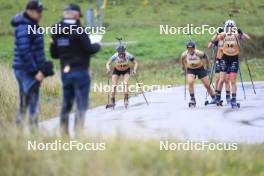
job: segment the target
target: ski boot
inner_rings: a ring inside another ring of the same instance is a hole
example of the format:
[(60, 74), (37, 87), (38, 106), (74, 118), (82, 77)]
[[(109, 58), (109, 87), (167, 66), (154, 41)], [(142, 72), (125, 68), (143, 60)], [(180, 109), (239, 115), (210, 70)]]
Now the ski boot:
[(114, 110), (115, 104), (115, 98), (113, 96), (111, 99), (111, 103), (106, 105), (106, 109), (111, 108), (113, 108)]
[(196, 107), (196, 100), (193, 98), (192, 98), (189, 103), (189, 105), (188, 103), (189, 108), (193, 108)]
[(205, 106), (210, 105), (216, 104), (217, 102), (216, 98), (212, 98), (211, 102), (210, 103), (207, 99), (205, 102)]
[(129, 104), (128, 100), (129, 96), (128, 98), (128, 94), (125, 94), (124, 99), (124, 105), (126, 109), (128, 106), (128, 102)]
[(232, 109), (239, 108), (240, 108), (240, 104), (236, 102), (236, 99), (232, 98), (230, 103), (232, 108)]
[(219, 106), (223, 106), (223, 100), (216, 98), (216, 105)]

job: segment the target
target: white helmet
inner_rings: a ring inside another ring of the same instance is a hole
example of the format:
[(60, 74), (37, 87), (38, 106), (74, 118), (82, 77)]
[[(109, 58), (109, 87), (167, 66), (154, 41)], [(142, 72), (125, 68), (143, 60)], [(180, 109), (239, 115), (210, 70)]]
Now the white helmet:
[(234, 20), (227, 20), (225, 23), (225, 27), (236, 27), (236, 24)]

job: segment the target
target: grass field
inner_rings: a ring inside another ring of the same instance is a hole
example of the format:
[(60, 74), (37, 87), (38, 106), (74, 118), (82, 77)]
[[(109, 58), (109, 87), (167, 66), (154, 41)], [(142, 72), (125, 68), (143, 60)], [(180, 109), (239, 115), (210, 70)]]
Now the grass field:
[[(264, 176), (263, 163), (263, 154), (264, 150), (263, 145), (243, 145), (238, 147), (238, 151), (173, 151), (160, 151), (159, 141), (128, 140), (121, 137), (120, 138), (103, 141), (106, 145), (107, 150), (103, 151), (57, 151), (27, 151), (27, 145), (26, 141), (30, 138), (21, 136), (15, 140), (9, 140), (10, 136), (14, 137), (13, 134), (1, 133), (2, 139), (0, 146), (0, 165), (1, 175), (9, 176), (20, 175), (37, 175), (41, 176), (52, 175), (77, 175), (84, 176), (88, 175), (97, 176), (105, 175), (114, 176), (121, 176), (125, 175), (132, 176), (144, 175), (145, 176), (176, 175), (187, 176), (191, 175), (200, 176), (224, 176), (235, 175), (246, 176), (250, 175), (259, 176)], [(55, 138), (39, 137), (31, 137), (30, 140), (53, 142)], [(94, 139), (85, 138), (81, 140), (82, 143), (95, 142)], [(61, 139), (63, 142), (67, 142), (67, 139)]]
[[(17, 135), (17, 131), (13, 124), (18, 102), (17, 97), (17, 85), (11, 68), (13, 53), (13, 30), (10, 24), (11, 18), (25, 6), (27, 0), (14, 0), (6, 1), (0, 0), (0, 115), (0, 175), (94, 175), (132, 175), (202, 175), (214, 176), (233, 175), (254, 175), (259, 176), (264, 175), (264, 166), (263, 162), (264, 152), (264, 145), (240, 145), (238, 151), (227, 152), (221, 151), (171, 151), (167, 152), (159, 150), (159, 141), (128, 140), (123, 138), (111, 139), (107, 141), (107, 150), (103, 152), (67, 151), (45, 151), (27, 152), (26, 140), (52, 141), (56, 139), (40, 135)], [(128, 50), (140, 61), (139, 78), (145, 84), (181, 85), (185, 82), (180, 74), (181, 67), (178, 63), (178, 58), (181, 52), (185, 50), (185, 45), (189, 37), (185, 35), (159, 35), (159, 25), (184, 26), (188, 23), (197, 26), (204, 24), (212, 26), (220, 26), (228, 17), (228, 13), (232, 12), (238, 25), (245, 32), (253, 36), (253, 40), (243, 45), (245, 49), (241, 57), (243, 61), (246, 56), (250, 59), (249, 64), (253, 71), (254, 80), (264, 81), (264, 68), (263, 57), (264, 35), (263, 31), (264, 23), (264, 3), (260, 0), (225, 0), (221, 1), (169, 0), (108, 0), (106, 7), (103, 11), (104, 15), (104, 24), (109, 27), (102, 42), (114, 42), (116, 37), (122, 37), (127, 41), (138, 41), (137, 45), (127, 45)], [(40, 115), (41, 120), (57, 116), (60, 110), (61, 94), (61, 87), (58, 61), (55, 61), (57, 71), (55, 76), (44, 81), (42, 88)], [(96, 82), (108, 83), (105, 71), (105, 63), (115, 50), (115, 46), (104, 46), (99, 54), (92, 58), (91, 67), (92, 85)], [(67, 0), (42, 0), (46, 7), (41, 26), (49, 26), (60, 20), (64, 6), (71, 1)], [(197, 43), (197, 48), (205, 51), (211, 56), (211, 51), (206, 49), (207, 44), (211, 37), (208, 33), (204, 35), (193, 35), (192, 37)], [(106, 103), (106, 93), (91, 92), (91, 108)], [(96, 1), (90, 0), (74, 0), (80, 4), (83, 11), (89, 7), (96, 7)], [(247, 69), (242, 61), (241, 66), (245, 81), (249, 81)], [(50, 35), (45, 36), (46, 56), (50, 59), (48, 48)], [(86, 138), (79, 139), (84, 142), (95, 140)], [(131, 79), (131, 85), (136, 81)], [(119, 98), (123, 98), (120, 93)]]

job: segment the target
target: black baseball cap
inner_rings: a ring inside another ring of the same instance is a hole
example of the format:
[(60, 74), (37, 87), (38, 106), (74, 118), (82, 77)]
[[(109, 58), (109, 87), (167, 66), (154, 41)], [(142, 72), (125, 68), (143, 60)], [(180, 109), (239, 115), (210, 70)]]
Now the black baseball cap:
[(39, 12), (42, 12), (44, 10), (44, 6), (43, 5), (40, 1), (36, 0), (30, 0), (27, 5), (26, 8), (28, 10), (35, 10)]
[(64, 11), (74, 11), (79, 12), (81, 18), (83, 16), (81, 12), (80, 6), (76, 4), (70, 3), (72, 4), (68, 4), (65, 8)]

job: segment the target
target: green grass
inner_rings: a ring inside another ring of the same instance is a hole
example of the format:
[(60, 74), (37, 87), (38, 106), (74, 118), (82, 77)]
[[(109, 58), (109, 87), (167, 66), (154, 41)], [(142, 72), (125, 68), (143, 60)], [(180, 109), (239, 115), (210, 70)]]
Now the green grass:
[[(169, 0), (165, 1), (160, 0), (150, 1), (147, 5), (143, 5), (142, 1), (138, 0), (134, 1), (116, 1), (116, 6), (109, 0), (104, 11), (104, 23), (108, 25), (109, 29), (106, 34), (103, 41), (115, 41), (115, 37), (122, 36), (126, 40), (136, 40), (140, 44), (133, 46), (129, 46), (128, 49), (139, 58), (146, 59), (154, 59), (173, 58), (178, 57), (181, 51), (185, 49), (185, 44), (188, 39), (186, 35), (169, 35), (167, 36), (159, 34), (159, 24), (174, 26), (185, 26), (187, 23), (196, 26), (206, 24), (217, 27), (223, 23), (228, 18), (228, 13), (233, 10), (240, 11), (233, 16), (239, 27), (250, 34), (259, 36), (263, 35), (264, 15), (264, 10), (263, 5), (260, 0), (255, 1), (237, 0), (232, 1), (228, 0), (220, 1), (215, 1), (208, 3), (204, 0), (197, 4), (195, 0), (185, 1), (173, 1)], [(0, 11), (0, 23), (2, 27), (0, 30), (0, 39), (1, 43), (0, 48), (3, 53), (9, 53), (12, 57), (12, 38), (2, 34), (12, 34), (13, 30), (10, 24), (11, 18), (19, 11), (23, 9), (26, 0), (17, 1), (12, 0), (7, 2), (4, 0), (1, 6), (3, 10)], [(56, 1), (44, 0), (43, 2), (48, 9), (44, 12), (43, 19), (41, 23), (42, 26), (50, 26), (61, 19), (63, 7), (70, 1)], [(207, 44), (211, 37), (207, 34), (205, 35), (196, 35), (192, 38), (196, 40), (200, 49), (205, 50)], [(105, 47), (100, 54), (95, 56), (101, 60), (107, 59), (113, 52), (114, 47)], [(75, 2), (80, 4), (83, 10), (89, 7), (96, 7), (94, 1), (89, 1), (79, 0)], [(46, 40), (47, 47), (50, 36), (46, 36)]]
[[(223, 176), (236, 175), (245, 176), (249, 175), (254, 176), (264, 176), (264, 163), (263, 165), (264, 149), (263, 145), (239, 145), (237, 151), (212, 151), (208, 150), (202, 151), (161, 151), (159, 141), (155, 140), (143, 141), (145, 140), (130, 140), (120, 136), (115, 139), (110, 139), (106, 140), (100, 139), (95, 140), (89, 138), (75, 139), (82, 143), (101, 142), (106, 142), (106, 151), (80, 151), (76, 150), (70, 151), (28, 151), (27, 141), (46, 142), (44, 143), (53, 142), (57, 139), (63, 142), (69, 142), (69, 140), (62, 138), (55, 138), (45, 137), (41, 135), (32, 135), (30, 136), (18, 135), (15, 128), (11, 128), (1, 133), (0, 154), (0, 167), (1, 175), (9, 176), (20, 175), (37, 175), (41, 176), (52, 175), (77, 175), (82, 176), (87, 175), (100, 176), (98, 175), (121, 176), (125, 175), (132, 176), (142, 175), (146, 176), (175, 175), (187, 176), (191, 175), (200, 176)], [(180, 142), (182, 141), (170, 140), (170, 142)]]
[[(263, 162), (264, 144), (254, 145), (240, 145), (238, 151), (227, 152), (219, 151), (168, 151), (159, 151), (159, 141), (128, 140), (121, 137), (106, 140), (108, 149), (104, 152), (66, 151), (57, 152), (53, 151), (39, 152), (26, 151), (26, 140), (52, 141), (56, 139), (41, 135), (26, 136), (16, 134), (20, 133), (14, 126), (14, 119), (18, 102), (17, 85), (11, 67), (13, 55), (13, 29), (10, 24), (11, 18), (18, 12), (24, 9), (27, 0), (14, 0), (6, 1), (0, 0), (0, 123), (0, 175), (94, 175), (123, 175), (135, 176), (140, 175), (192, 175), (211, 176), (238, 175), (245, 176), (249, 175), (264, 176)], [(254, 80), (263, 81), (264, 77), (263, 49), (264, 5), (261, 0), (225, 0), (221, 1), (169, 0), (108, 0), (106, 9), (104, 9), (104, 24), (110, 26), (102, 42), (114, 42), (116, 37), (122, 37), (127, 41), (138, 41), (137, 45), (127, 45), (128, 50), (140, 61), (139, 78), (144, 84), (183, 85), (184, 77), (180, 75), (181, 67), (178, 63), (178, 58), (181, 52), (185, 50), (185, 44), (188, 39), (187, 35), (159, 35), (159, 24), (174, 26), (185, 26), (186, 24), (219, 26), (227, 19), (229, 11), (236, 12), (234, 18), (241, 29), (253, 36), (253, 40), (245, 44), (245, 53), (250, 53), (249, 55), (242, 55), (242, 60), (247, 56), (251, 67)], [(58, 61), (55, 61), (57, 71), (55, 77), (45, 80), (41, 89), (40, 118), (42, 120), (58, 116), (61, 104), (61, 87)], [(83, 11), (89, 7), (96, 7), (95, 0), (77, 0), (73, 1), (65, 0), (43, 0), (44, 5), (49, 9), (45, 11), (41, 26), (49, 26), (60, 20), (64, 6), (72, 1), (80, 4)], [(106, 46), (91, 60), (91, 69), (92, 83), (108, 83), (105, 71), (105, 63), (115, 50), (115, 46)], [(208, 33), (204, 35), (193, 35), (192, 37), (197, 43), (197, 48), (211, 54), (210, 50), (205, 49), (211, 37)], [(107, 103), (107, 97), (105, 93), (91, 92), (91, 108)], [(250, 81), (244, 61), (241, 68), (245, 81)], [(45, 36), (46, 56), (50, 59), (48, 49), (50, 36)], [(92, 141), (96, 139), (82, 138), (82, 142)], [(130, 84), (134, 84), (135, 80), (131, 79)], [(122, 94), (118, 94), (118, 98), (122, 98)]]

